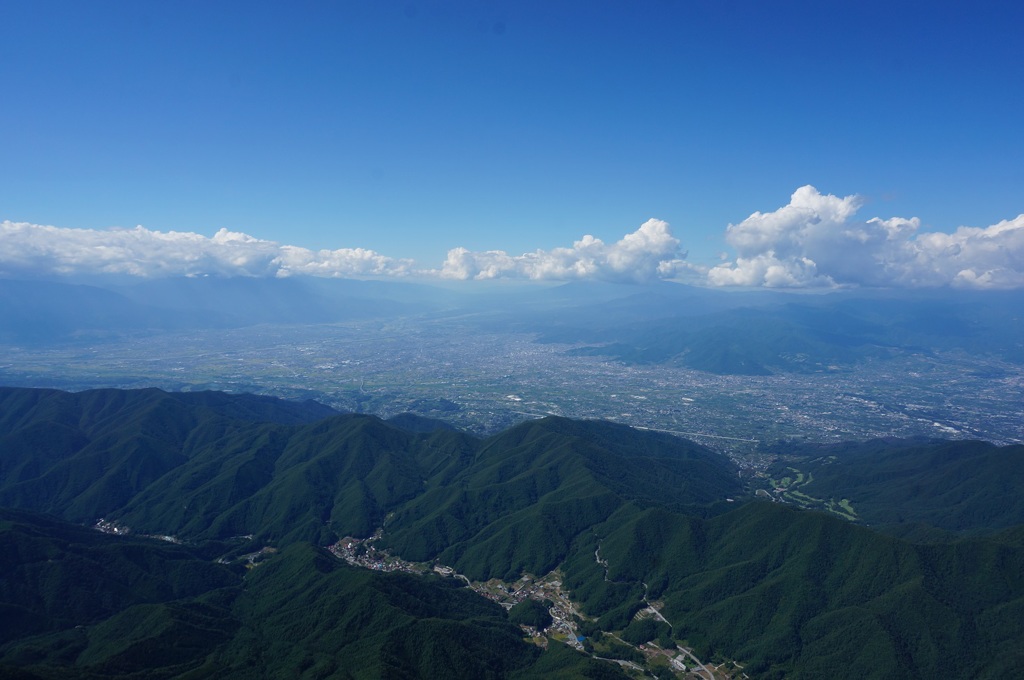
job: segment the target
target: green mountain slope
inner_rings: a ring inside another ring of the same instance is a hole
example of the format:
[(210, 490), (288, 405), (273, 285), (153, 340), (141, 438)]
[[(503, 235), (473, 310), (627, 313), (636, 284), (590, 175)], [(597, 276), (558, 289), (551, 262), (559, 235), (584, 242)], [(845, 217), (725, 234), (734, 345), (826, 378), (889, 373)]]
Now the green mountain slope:
[[(883, 513), (888, 503), (909, 500), (918, 520), (989, 533), (916, 544), (822, 513), (745, 498), (732, 463), (698, 445), (661, 434), (606, 423), (549, 418), (521, 424), (486, 440), (433, 427), (400, 427), (362, 415), (334, 415), (311, 423), (294, 422), (305, 408), (217, 395), (181, 398), (157, 391), (66, 393), (0, 389), (0, 501), (24, 509), (0, 513), (0, 675), (15, 668), (31, 677), (496, 677), (596, 677), (618, 673), (618, 666), (586, 658), (553, 641), (545, 653), (526, 642), (501, 609), (449, 579), (355, 569), (318, 547), (345, 535), (364, 537), (383, 526), (379, 545), (408, 560), (442, 562), (475, 581), (557, 571), (557, 576), (587, 617), (576, 622), (587, 637), (613, 632), (625, 640), (686, 641), (701, 657), (718, 654), (741, 661), (750, 677), (843, 678), (1015, 677), (1024, 667), (1024, 527), (1015, 518), (1019, 450), (972, 443), (870, 443), (799, 459), (815, 469), (800, 488), (876, 490), (853, 505)], [(139, 533), (172, 534), (191, 541), (192, 547), (100, 533), (27, 512), (47, 511), (84, 524), (103, 516)], [(215, 563), (213, 558), (252, 552), (273, 545), (252, 570)], [(608, 636), (601, 648), (620, 655), (639, 654)], [(668, 623), (635, 617), (654, 602)]]
[(313, 403), (297, 404), (245, 395), (237, 397), (220, 393), (170, 394), (157, 390), (96, 390), (73, 394), (51, 390), (0, 388), (0, 505), (47, 512), (76, 521), (90, 521), (114, 512), (143, 490), (202, 450), (233, 432), (250, 429), (260, 422), (307, 422), (323, 417), (326, 408)]
[(517, 426), (482, 443), (474, 460), (455, 476), (430, 485), (422, 495), (403, 506), (387, 524), (387, 543), (399, 554), (414, 560), (439, 559), (474, 578), (513, 577), (524, 571), (541, 575), (560, 564), (575, 538), (606, 519), (624, 505), (656, 502), (678, 508), (705, 506), (741, 491), (734, 471), (726, 461), (699, 446), (667, 436), (604, 423), (548, 418)]
[(190, 459), (165, 475), (160, 484), (139, 493), (114, 517), (140, 529), (164, 531), (198, 539), (210, 539), (252, 533), (262, 540), (330, 542), (331, 536), (368, 535), (382, 523), (385, 514), (423, 491), (425, 476), (443, 460), (457, 460), (468, 439), (455, 431), (417, 434), (398, 429), (369, 416), (339, 416), (302, 428), (284, 428), (267, 425), (232, 433), (194, 452)]
[[(548, 669), (578, 678), (596, 663), (565, 648), (546, 653), (524, 641), (517, 626), (509, 623), (504, 610), (449, 579), (382, 573), (352, 568), (312, 545), (294, 544), (245, 576), (201, 558), (186, 549), (144, 540), (109, 536), (29, 513), (0, 511), (0, 541), (4, 555), (4, 576), (0, 584), (0, 609), (4, 614), (0, 640), (0, 677), (50, 678), (134, 677), (139, 678), (371, 678), (446, 677), (464, 678), (545, 677)], [(600, 669), (619, 677), (612, 669)]]
[[(521, 426), (484, 442), (451, 430), (409, 431), (363, 415), (334, 416), (305, 426), (267, 422), (267, 412), (286, 422), (294, 421), (296, 407), (260, 401), (254, 409), (252, 397), (171, 395), (155, 390), (131, 391), (104, 390), (77, 394), (9, 389), (1, 393), (0, 504), (52, 513), (73, 521), (92, 522), (103, 516), (142, 532), (174, 535), (194, 541), (252, 534), (262, 541), (324, 543), (343, 535), (369, 536), (389, 512), (400, 510), (392, 527), (395, 547), (422, 560), (477, 537), (496, 518), (503, 522), (488, 529), (496, 543), (474, 550), (492, 552), (502, 544), (534, 543), (536, 554), (521, 565), (499, 559), (488, 571), (553, 568), (574, 536), (626, 500), (703, 506), (740, 490), (730, 464), (701, 447), (666, 436), (603, 424), (553, 419)], [(505, 516), (523, 510), (519, 530)], [(545, 518), (542, 531), (532, 525), (538, 514)]]
[(112, 536), (33, 513), (0, 509), (0, 606), (4, 611), (0, 625), (0, 643), (30, 634), (96, 622), (131, 605), (172, 601), (236, 583), (238, 577), (227, 568), (201, 558), (193, 550), (156, 541)]
[[(974, 677), (978, 669), (1020, 670), (1024, 658), (1005, 645), (1023, 640), (1024, 628), (1014, 617), (1024, 603), (1024, 554), (1017, 536), (964, 540), (942, 545), (913, 545), (823, 514), (761, 501), (710, 519), (688, 517), (652, 508), (598, 527), (596, 537), (578, 547), (567, 563), (567, 582), (592, 615), (600, 616), (603, 625), (620, 626), (641, 606), (642, 597), (661, 600), (676, 637), (685, 638), (703, 654), (722, 653), (745, 661), (748, 672), (783, 677)], [(594, 560), (597, 547), (608, 566), (606, 571)]]
[(1024, 523), (1024, 446), (998, 446), (978, 441), (929, 441), (907, 442), (879, 440), (826, 446), (808, 445), (784, 447), (788, 459), (770, 471), (774, 477), (796, 476), (795, 469), (805, 477), (798, 490), (808, 496), (825, 500), (847, 500), (859, 519), (870, 525), (894, 532), (927, 535), (922, 526), (951, 531), (990, 531)]

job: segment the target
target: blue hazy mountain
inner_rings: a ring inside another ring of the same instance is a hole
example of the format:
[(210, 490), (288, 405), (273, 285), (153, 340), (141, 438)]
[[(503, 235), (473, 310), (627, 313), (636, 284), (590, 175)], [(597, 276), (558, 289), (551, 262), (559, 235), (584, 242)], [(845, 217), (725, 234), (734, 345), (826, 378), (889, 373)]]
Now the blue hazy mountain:
[(859, 362), (914, 353), (956, 351), (1024, 363), (1024, 293), (1017, 291), (845, 291), (823, 294), (799, 294), (764, 291), (728, 292), (665, 282), (647, 284), (573, 283), (557, 286), (484, 284), (456, 290), (413, 283), (305, 278), (272, 279), (208, 277), (135, 281), (95, 279), (87, 283), (0, 280), (0, 342), (41, 344), (114, 339), (125, 335), (199, 329), (236, 328), (265, 324), (307, 326), (365, 319), (458, 319), (461, 328), (476, 326), (489, 332), (526, 332), (543, 342), (574, 344), (573, 353), (607, 357), (630, 364), (669, 364), (720, 374), (811, 373), (853, 367)]
[(316, 324), (417, 314), (446, 306), (451, 295), (445, 291), (405, 284), (304, 278), (290, 279), (225, 278), (165, 279), (127, 283), (120, 279), (102, 286), (86, 283), (0, 279), (0, 342), (45, 344), (100, 340), (132, 334), (187, 330), (246, 327), (261, 324)]
[(627, 363), (646, 364), (669, 363), (712, 373), (759, 375), (781, 372), (817, 372), (901, 354), (955, 350), (1024, 364), (1024, 293), (951, 291), (890, 294), (876, 292), (840, 293), (824, 295), (733, 294), (692, 289), (672, 295), (636, 295), (599, 305), (581, 307), (564, 314), (539, 315), (529, 326), (546, 342), (583, 344), (574, 353), (610, 357)]

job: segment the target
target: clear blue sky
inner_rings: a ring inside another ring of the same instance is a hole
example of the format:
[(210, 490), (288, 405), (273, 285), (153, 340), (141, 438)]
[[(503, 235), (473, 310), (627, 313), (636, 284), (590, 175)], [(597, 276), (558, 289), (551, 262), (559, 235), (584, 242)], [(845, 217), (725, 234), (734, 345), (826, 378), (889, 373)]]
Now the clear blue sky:
[(776, 211), (801, 185), (812, 184), (824, 193), (864, 197), (863, 217), (918, 216), (928, 230), (949, 231), (962, 224), (983, 227), (1024, 213), (1024, 5), (1016, 2), (502, 2), (97, 2), (33, 0), (0, 4), (0, 219), (79, 228), (133, 227), (212, 234), (222, 228), (312, 249), (361, 247), (437, 267), (452, 246), (517, 253), (568, 245), (588, 232), (611, 243), (652, 217), (667, 221), (693, 261), (712, 262), (727, 247), (723, 231), (755, 211)]

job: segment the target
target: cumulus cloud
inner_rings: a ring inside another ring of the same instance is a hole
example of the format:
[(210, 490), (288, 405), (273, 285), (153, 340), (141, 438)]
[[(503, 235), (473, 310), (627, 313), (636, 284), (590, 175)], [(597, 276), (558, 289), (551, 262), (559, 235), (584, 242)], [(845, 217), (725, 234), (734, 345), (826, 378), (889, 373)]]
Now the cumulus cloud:
[(5, 221), (0, 224), (0, 273), (11, 275), (30, 274), (124, 274), (143, 277), (217, 275), (222, 276), (283, 277), (299, 274), (333, 277), (404, 275), (412, 271), (412, 261), (394, 259), (362, 248), (314, 251), (255, 238), (246, 234), (221, 229), (212, 238), (189, 232), (160, 232), (144, 228), (100, 230), (63, 228)]
[(591, 235), (585, 236), (571, 246), (513, 256), (501, 251), (471, 252), (464, 248), (451, 249), (441, 269), (416, 270), (411, 260), (395, 259), (361, 247), (314, 251), (222, 229), (211, 237), (189, 232), (160, 232), (144, 228), (97, 230), (64, 228), (6, 221), (0, 223), (0, 274), (13, 275), (123, 274), (145, 277), (218, 275), (222, 276), (281, 277), (296, 275), (339, 277), (420, 275), (456, 279), (522, 278), (540, 280), (593, 279), (643, 281), (695, 270), (683, 261), (678, 239), (672, 236), (668, 223), (652, 219), (615, 243), (607, 244)]
[(672, 234), (667, 222), (651, 219), (613, 244), (606, 244), (600, 239), (587, 235), (575, 242), (571, 248), (556, 248), (512, 256), (501, 250), (473, 252), (461, 247), (450, 250), (442, 268), (434, 273), (445, 278), (465, 280), (472, 279), (480, 280), (502, 278), (514, 278), (540, 280), (594, 279), (628, 281), (646, 281), (658, 278), (669, 278), (692, 268), (683, 260), (685, 253), (680, 252), (680, 242)]
[(823, 195), (810, 185), (794, 191), (789, 204), (771, 213), (756, 212), (745, 220), (727, 228), (726, 239), (736, 250), (737, 258), (709, 269), (707, 277), (712, 285), (781, 287), (892, 286), (921, 287), (949, 286), (979, 288), (1014, 288), (1024, 286), (1024, 215), (985, 228), (961, 227), (952, 233), (921, 232), (918, 218), (855, 219), (862, 202), (858, 196)]
[(222, 229), (211, 237), (189, 232), (160, 232), (144, 228), (99, 230), (63, 228), (8, 221), (0, 222), (0, 275), (124, 274), (143, 277), (204, 276), (284, 277), (298, 275), (329, 277), (370, 277), (419, 276), (466, 280), (489, 279), (647, 281), (663, 278), (705, 282), (718, 286), (756, 286), (786, 288), (859, 286), (1001, 288), (1024, 288), (1024, 214), (985, 228), (961, 227), (951, 233), (922, 231), (918, 218), (859, 219), (862, 200), (857, 196), (836, 197), (807, 186), (795, 190), (788, 204), (772, 212), (758, 212), (726, 229), (726, 237), (736, 256), (710, 268), (688, 263), (668, 223), (653, 218), (612, 244), (588, 234), (569, 246), (514, 255), (498, 250), (476, 252), (454, 247), (439, 269), (417, 269), (411, 260), (392, 258), (368, 249), (309, 250)]

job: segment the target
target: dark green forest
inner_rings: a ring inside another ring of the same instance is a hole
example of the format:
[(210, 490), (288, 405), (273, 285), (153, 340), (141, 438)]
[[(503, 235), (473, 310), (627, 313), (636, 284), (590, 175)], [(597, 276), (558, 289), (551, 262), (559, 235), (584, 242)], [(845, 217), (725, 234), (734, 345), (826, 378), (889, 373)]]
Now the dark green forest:
[(807, 495), (827, 499), (847, 499), (854, 509), (859, 520), (875, 528), (899, 535), (937, 536), (945, 541), (953, 533), (988, 533), (1024, 523), (1024, 445), (999, 447), (982, 441), (908, 441), (874, 440), (830, 445), (801, 444), (775, 447), (786, 457), (771, 470), (774, 477), (793, 476), (793, 469), (802, 472), (808, 480), (799, 489)]
[[(613, 632), (631, 644), (683, 642), (703, 656), (736, 659), (751, 677), (838, 678), (1012, 677), (1024, 670), (1024, 540), (1016, 494), (1019, 450), (979, 444), (872, 442), (868, 450), (813, 452), (793, 446), (792, 459), (813, 468), (817, 492), (852, 499), (868, 524), (905, 521), (936, 530), (927, 541), (776, 502), (753, 499), (731, 461), (685, 439), (599, 422), (545, 418), (481, 439), (415, 416), (386, 422), (372, 416), (337, 414), (317, 404), (213, 393), (171, 394), (157, 390), (80, 392), (0, 388), (0, 676), (33, 678), (130, 677), (475, 678), (620, 677), (621, 668), (552, 642), (545, 651), (526, 640), (518, 624), (544, 623), (545, 608), (530, 603), (508, 612), (450, 578), (379, 572), (349, 566), (323, 548), (344, 536), (364, 538), (383, 526), (382, 545), (406, 560), (447, 565), (474, 581), (558, 571), (587, 618), (580, 628), (610, 651)], [(903, 471), (899, 466), (962, 480), (954, 489)], [(657, 599), (668, 624), (635, 615)], [(90, 528), (100, 518), (131, 533), (111, 536)], [(264, 549), (255, 566), (239, 558)], [(847, 458), (850, 474), (833, 473)], [(175, 537), (177, 545), (143, 535)]]

